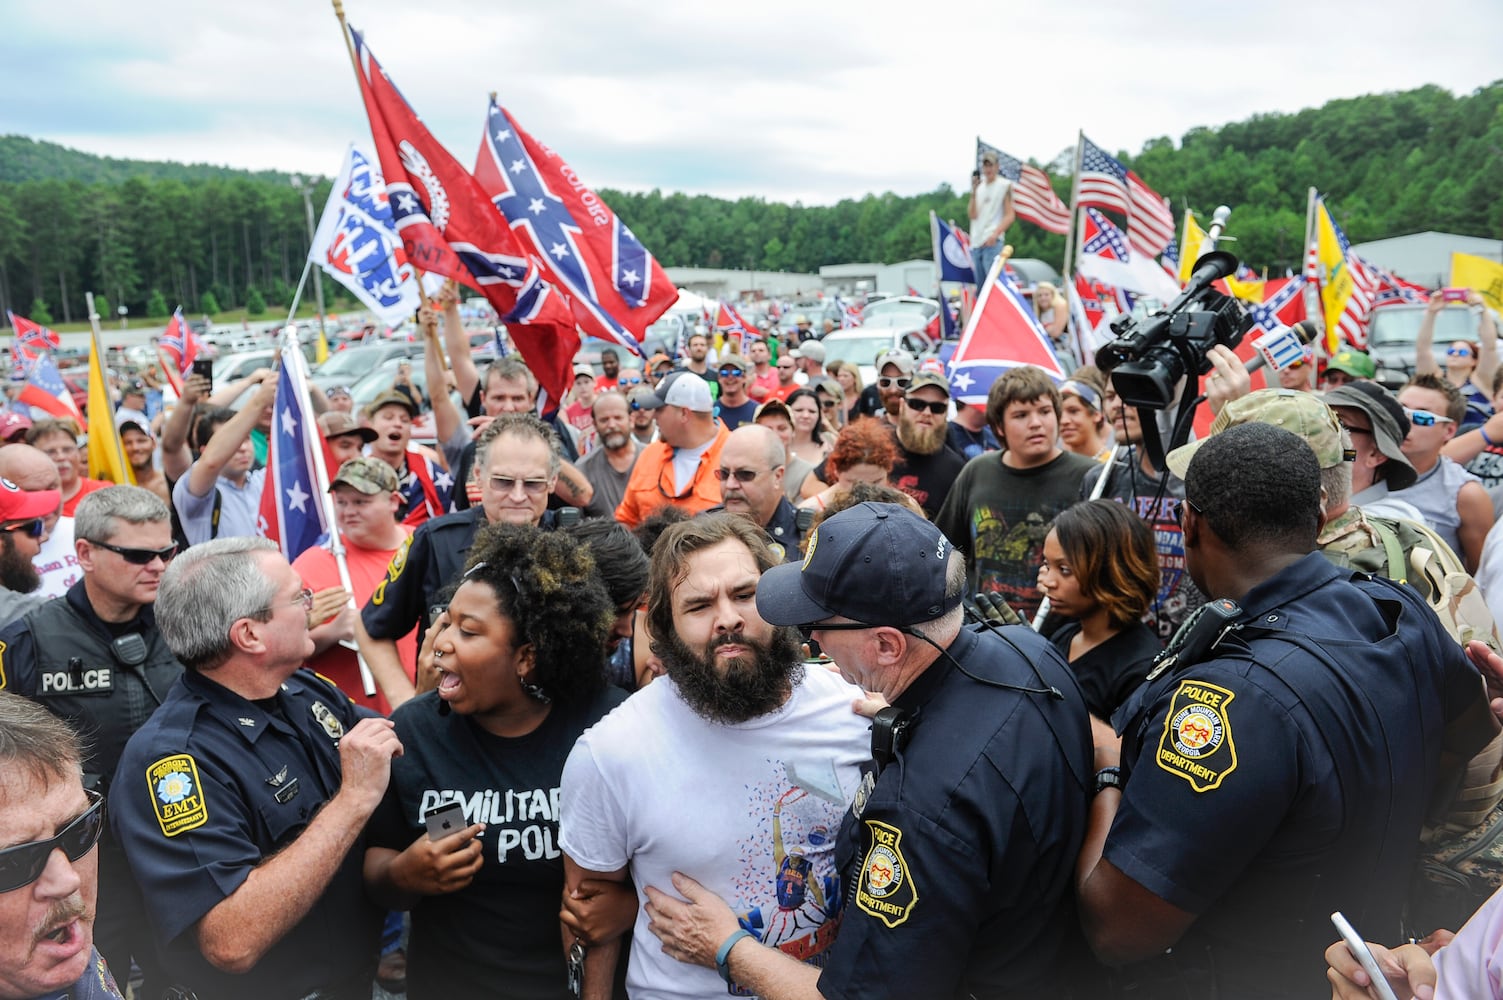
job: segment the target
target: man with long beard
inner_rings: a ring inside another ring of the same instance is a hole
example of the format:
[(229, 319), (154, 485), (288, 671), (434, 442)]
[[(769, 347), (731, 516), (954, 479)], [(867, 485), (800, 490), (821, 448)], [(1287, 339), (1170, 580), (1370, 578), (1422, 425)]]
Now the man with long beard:
[[(776, 562), (759, 529), (743, 517), (710, 513), (668, 528), (653, 548), (649, 612), (654, 651), (666, 666), (667, 676), (645, 688), (579, 739), (564, 770), (561, 786), (561, 839), (569, 895), (586, 879), (631, 880), (640, 895), (646, 885), (669, 885), (673, 871), (686, 872), (730, 901), (742, 927), (760, 941), (805, 961), (817, 961), (832, 940), (846, 892), (834, 861), (835, 833), (860, 781), (860, 768), (868, 759), (867, 721), (848, 710), (859, 691), (825, 669), (803, 669), (795, 630), (770, 626), (758, 615), (755, 602), (758, 581)], [(661, 953), (639, 910), (627, 973), (627, 989), (634, 998), (714, 995), (727, 989), (713, 970), (683, 965)], [(621, 943), (595, 942), (584, 959), (584, 996), (608, 994)]]
[(966, 460), (948, 446), (948, 410), (950, 398), (949, 386), (943, 375), (921, 370), (908, 384), (895, 429), (900, 454), (890, 475), (891, 483), (911, 496), (931, 520), (936, 516)]

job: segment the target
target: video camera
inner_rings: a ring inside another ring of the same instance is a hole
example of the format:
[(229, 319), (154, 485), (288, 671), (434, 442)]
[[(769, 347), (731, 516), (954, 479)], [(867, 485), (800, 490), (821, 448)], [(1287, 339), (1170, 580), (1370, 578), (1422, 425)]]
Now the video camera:
[(1117, 339), (1097, 350), (1097, 365), (1109, 372), (1112, 384), (1125, 405), (1163, 411), (1173, 403), (1178, 385), (1188, 374), (1202, 375), (1212, 368), (1206, 353), (1218, 343), (1234, 349), (1254, 323), (1238, 301), (1211, 288), (1211, 283), (1233, 273), (1239, 261), (1233, 254), (1216, 250), (1200, 258), (1188, 284), (1175, 300), (1140, 323), (1126, 313), (1110, 323)]

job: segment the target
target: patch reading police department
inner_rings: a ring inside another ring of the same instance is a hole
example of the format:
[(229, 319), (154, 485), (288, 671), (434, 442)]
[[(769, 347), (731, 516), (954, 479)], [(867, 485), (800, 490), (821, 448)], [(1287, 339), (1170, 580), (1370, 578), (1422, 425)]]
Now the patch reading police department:
[(146, 768), (146, 778), (153, 806), (162, 831), (166, 837), (173, 837), (204, 825), (207, 819), (207, 810), (194, 758), (187, 754), (175, 754), (158, 760)]
[(1237, 757), (1227, 708), (1235, 696), (1233, 692), (1219, 686), (1195, 680), (1183, 680), (1176, 692), (1166, 715), (1163, 734), (1155, 762), (1164, 770), (1185, 779), (1197, 794), (1215, 789), (1237, 767)]
[(908, 919), (918, 897), (912, 874), (900, 849), (901, 831), (883, 822), (868, 819), (866, 823), (871, 844), (862, 867), (855, 899), (858, 908), (880, 920), (890, 928), (895, 928)]
[(385, 591), (388, 585), (396, 581), (403, 571), (405, 567), (412, 538), (410, 533), (403, 541), (393, 556), (388, 566), (386, 574), (374, 591), (370, 603), (379, 607), (384, 601)]

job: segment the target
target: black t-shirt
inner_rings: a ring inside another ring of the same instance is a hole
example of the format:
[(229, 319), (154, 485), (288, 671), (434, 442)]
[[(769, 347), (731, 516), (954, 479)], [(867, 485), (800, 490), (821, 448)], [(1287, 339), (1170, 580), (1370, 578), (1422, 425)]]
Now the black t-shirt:
[(858, 396), (854, 416), (876, 416), (881, 414), (884, 410), (876, 383), (864, 387)]
[(518, 738), (499, 738), (460, 714), (440, 715), (436, 692), (415, 697), (391, 715), (405, 753), (394, 761), (387, 796), (369, 821), (369, 845), (402, 851), (424, 832), (423, 816), (456, 799), (465, 802), (465, 823), (487, 822), (482, 838), (484, 860), (472, 884), (457, 893), (423, 897), (413, 909), (408, 964), (408, 995), (410, 999), (493, 996), (569, 1000), (558, 918), (564, 871), (558, 843), (558, 796), (562, 768), (579, 735), (627, 697), (619, 688), (609, 688), (588, 704), (569, 708), (557, 704), (536, 731)]
[(889, 476), (890, 483), (913, 498), (922, 509), (926, 517), (932, 520), (936, 517), (956, 478), (966, 464), (966, 460), (946, 445), (933, 454), (925, 455), (912, 452), (898, 443), (899, 457)]
[(759, 403), (749, 398), (746, 402), (738, 406), (729, 406), (722, 402), (719, 404), (718, 413), (719, 418), (729, 430), (734, 430), (741, 425), (751, 423)]
[(1145, 680), (1153, 658), (1162, 650), (1162, 644), (1153, 630), (1141, 622), (1136, 622), (1074, 660), (1069, 659), (1070, 644), (1080, 629), (1080, 623), (1072, 621), (1061, 627), (1049, 639), (1069, 663), (1080, 685), (1090, 713), (1103, 720), (1110, 720), (1112, 715)]

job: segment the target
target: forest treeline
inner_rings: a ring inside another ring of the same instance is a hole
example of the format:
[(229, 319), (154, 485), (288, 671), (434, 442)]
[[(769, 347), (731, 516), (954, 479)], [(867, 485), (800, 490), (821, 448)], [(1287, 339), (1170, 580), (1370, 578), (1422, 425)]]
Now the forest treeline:
[[(307, 251), (307, 232), (302, 195), (286, 174), (100, 157), (24, 137), (0, 136), (0, 306), (62, 322), (84, 317), (83, 292), (92, 290), (138, 315), (162, 315), (174, 305), (210, 312), (253, 304), (287, 305)], [(1172, 200), (1177, 220), (1187, 205), (1206, 221), (1217, 204), (1229, 204), (1236, 252), (1252, 266), (1277, 272), (1301, 265), (1307, 187), (1319, 187), (1353, 242), (1433, 229), (1496, 238), (1503, 227), (1503, 80), (1459, 97), (1438, 86), (1338, 100), (1293, 114), (1271, 114), (1151, 140), (1135, 154), (1117, 154), (1151, 186)], [(785, 204), (751, 196), (735, 200), (679, 193), (599, 191), (663, 264), (812, 272), (825, 263), (891, 261), (930, 256), (929, 210), (963, 221), (967, 194), (944, 184), (923, 194), (870, 194), (829, 205)], [(1064, 239), (1021, 221), (1008, 233), (1018, 255), (1062, 263)], [(316, 213), (328, 195), (330, 179), (318, 178), (311, 190)], [(1062, 200), (1069, 200), (1070, 177), (1051, 177)], [(986, 137), (1017, 155), (1000, 130)]]

